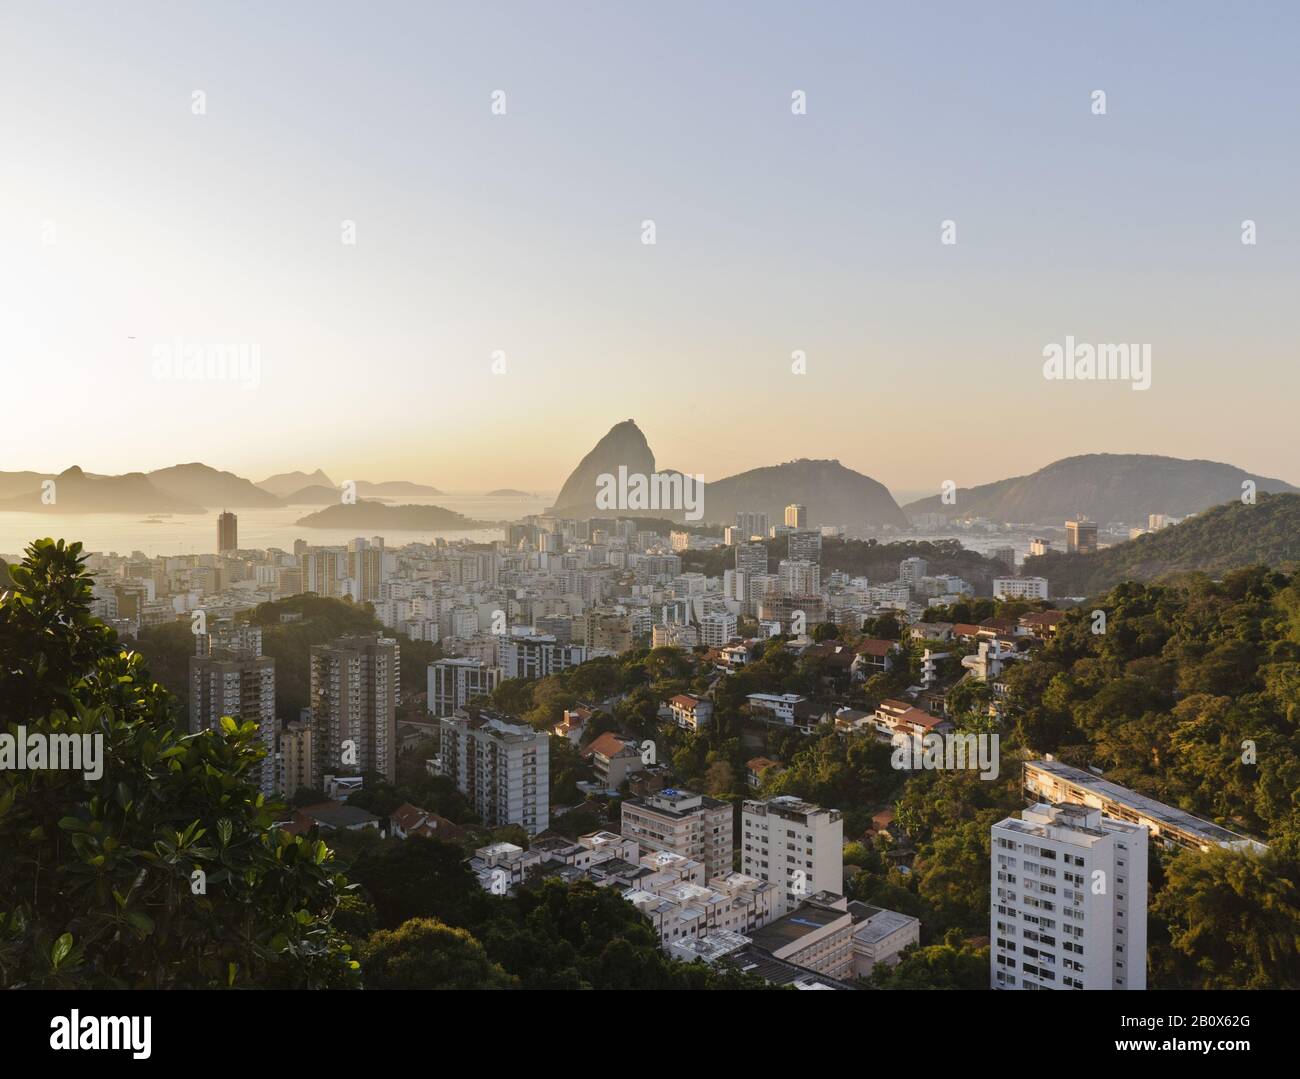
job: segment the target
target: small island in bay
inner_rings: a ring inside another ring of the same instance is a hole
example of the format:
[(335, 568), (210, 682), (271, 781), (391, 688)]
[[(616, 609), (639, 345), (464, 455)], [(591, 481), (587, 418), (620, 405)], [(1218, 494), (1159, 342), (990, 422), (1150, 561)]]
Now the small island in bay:
[(501, 497), (530, 498), (534, 497), (531, 493), (514, 489), (506, 488), (489, 491), (486, 493), (486, 497)]
[(468, 530), (495, 527), (497, 523), (472, 519), (454, 511), (439, 506), (410, 504), (391, 505), (371, 500), (361, 500), (350, 504), (338, 503), (296, 520), (297, 525), (312, 528), (332, 528), (387, 529), (418, 531), (443, 530)]

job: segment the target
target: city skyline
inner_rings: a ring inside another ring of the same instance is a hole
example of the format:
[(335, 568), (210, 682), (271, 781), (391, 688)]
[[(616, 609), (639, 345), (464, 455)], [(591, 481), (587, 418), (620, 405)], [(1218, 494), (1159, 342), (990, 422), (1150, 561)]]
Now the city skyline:
[[(1009, 4), (998, 19), (953, 21), (954, 8), (807, 18), (774, 6), (740, 15), (670, 5), (657, 11), (397, 9), (390, 20), (358, 24), (341, 5), (313, 6), (311, 20), (236, 7), (216, 17), (140, 4), (126, 12), (49, 10), (1, 17), (13, 48), (0, 75), (0, 113), (19, 153), (0, 179), (0, 344), (9, 362), (6, 469), (130, 471), (199, 459), (255, 480), (288, 469), (427, 482), (449, 490), (550, 489), (613, 422), (634, 415), (665, 466), (714, 478), (798, 457), (835, 458), (903, 493), (992, 482), (1080, 452), (1137, 452), (1222, 461), (1268, 476), (1300, 478), (1288, 404), (1300, 389), (1283, 314), (1297, 274), (1287, 255), (1300, 222), (1286, 180), (1300, 161), (1272, 119), (1300, 90), (1290, 51), (1297, 14), (1263, 7), (1247, 25), (1216, 8), (1174, 23), (1162, 7), (1098, 15)], [(1150, 389), (1044, 378), (1044, 350), (1068, 339), (1151, 346)], [(255, 377), (179, 379), (169, 362), (188, 347), (216, 345), (257, 358)], [(724, 410), (773, 418), (754, 439), (698, 417)], [(95, 424), (58, 421), (88, 415), (146, 417), (105, 440)], [(969, 446), (999, 424), (1018, 436)], [(293, 446), (293, 461), (265, 451), (267, 442)]]

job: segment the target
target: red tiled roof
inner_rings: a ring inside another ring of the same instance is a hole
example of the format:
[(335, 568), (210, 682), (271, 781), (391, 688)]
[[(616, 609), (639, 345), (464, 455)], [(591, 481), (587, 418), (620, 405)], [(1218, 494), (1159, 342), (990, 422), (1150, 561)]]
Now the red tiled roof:
[(879, 657), (887, 656), (898, 646), (898, 642), (889, 640), (868, 638), (857, 645), (854, 650), (856, 654), (866, 654)]
[(607, 758), (611, 758), (627, 750), (627, 743), (612, 731), (603, 733), (591, 742), (582, 753), (583, 758), (597, 753)]

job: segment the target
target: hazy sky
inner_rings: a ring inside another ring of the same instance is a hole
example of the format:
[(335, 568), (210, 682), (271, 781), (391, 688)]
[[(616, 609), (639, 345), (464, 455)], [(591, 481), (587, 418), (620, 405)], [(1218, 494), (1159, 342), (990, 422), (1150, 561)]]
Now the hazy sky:
[[(160, 4), (6, 4), (0, 12), (0, 351), (5, 377), (0, 469), (126, 471), (197, 459), (250, 476), (321, 466), (335, 478), (411, 478), (448, 488), (557, 487), (580, 456), (617, 420), (636, 418), (663, 465), (714, 477), (799, 456), (835, 457), (898, 490), (987, 482), (1081, 451), (1154, 452), (1221, 460), (1300, 483), (1296, 309), (1300, 231), (1300, 6), (1281, 4), (758, 4), (752, 3)], [(1044, 380), (1043, 347), (1065, 339), (1151, 344), (1152, 387)], [(257, 347), (258, 383), (157, 377), (154, 359), (175, 343)], [(1258, 244), (1241, 243), (1242, 220), (1256, 221)], [(807, 374), (790, 373), (794, 350), (807, 354)], [(943, 221), (955, 221), (957, 244), (940, 243)], [(793, 91), (806, 92), (806, 116), (791, 113)], [(1106, 115), (1093, 114), (1093, 90), (1106, 92)], [(641, 243), (645, 219), (656, 223), (655, 245)]]

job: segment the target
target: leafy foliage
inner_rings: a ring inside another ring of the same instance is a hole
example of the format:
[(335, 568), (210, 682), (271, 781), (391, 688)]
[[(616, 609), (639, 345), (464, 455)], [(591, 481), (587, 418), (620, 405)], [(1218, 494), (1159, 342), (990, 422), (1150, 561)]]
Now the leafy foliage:
[(174, 700), (150, 678), (141, 656), (121, 649), (112, 630), (89, 616), (90, 586), (78, 545), (39, 539), (9, 571), (15, 587), (0, 596), (0, 722), (8, 733), (86, 735), (102, 742), (103, 775), (96, 780), (72, 770), (0, 769), (0, 986), (211, 987), (223, 986), (324, 987), (355, 984), (359, 968), (331, 921), (348, 884), (336, 874), (328, 847), (315, 837), (295, 837), (273, 826), (280, 808), (265, 804), (253, 781), (262, 753), (254, 724), (224, 720), (220, 729), (186, 737), (173, 728)]

